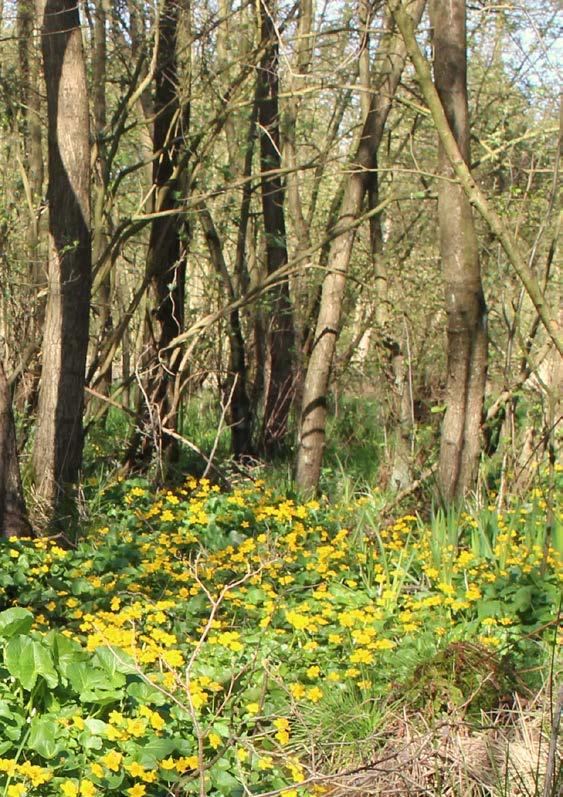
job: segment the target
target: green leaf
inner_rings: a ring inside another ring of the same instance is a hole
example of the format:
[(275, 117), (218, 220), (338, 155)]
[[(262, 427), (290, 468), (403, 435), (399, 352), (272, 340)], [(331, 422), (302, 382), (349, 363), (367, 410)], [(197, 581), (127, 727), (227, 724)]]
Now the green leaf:
[(45, 638), (52, 650), (55, 664), (62, 676), (66, 678), (68, 668), (73, 662), (84, 660), (87, 654), (77, 642), (55, 631), (51, 631)]
[(24, 634), (28, 633), (33, 623), (33, 614), (29, 611), (20, 607), (14, 607), (0, 613), (0, 637), (9, 638), (20, 634)]
[(92, 666), (91, 662), (85, 662), (80, 661), (71, 663), (67, 668), (66, 674), (73, 689), (84, 699), (84, 693), (98, 690), (105, 690), (107, 686), (107, 675), (101, 670)]
[(159, 761), (169, 756), (178, 750), (180, 740), (168, 739), (153, 739), (139, 749), (136, 759), (138, 763), (147, 768), (153, 768), (157, 767)]
[(85, 727), (91, 734), (102, 735), (106, 732), (108, 726), (106, 722), (90, 717), (85, 719), (84, 723)]
[(34, 687), (38, 676), (42, 676), (46, 681), (49, 687), (54, 688), (59, 682), (58, 676), (54, 668), (51, 653), (40, 641), (22, 636), (18, 636), (11, 639), (6, 646), (4, 653), (5, 664), (10, 674), (17, 678), (25, 689), (30, 690)]
[(515, 591), (512, 602), (514, 607), (517, 612), (522, 613), (529, 609), (532, 602), (533, 588), (529, 586), (524, 586)]
[(166, 702), (166, 698), (159, 690), (143, 681), (135, 681), (127, 686), (127, 693), (142, 705), (150, 705), (163, 706)]
[(124, 684), (126, 680), (121, 676), (124, 674), (130, 674), (137, 673), (137, 669), (132, 658), (122, 651), (114, 651), (107, 647), (101, 647), (96, 649), (94, 656), (94, 662), (104, 670), (112, 680), (112, 686), (120, 686)]
[(31, 749), (35, 751), (44, 758), (48, 759), (52, 758), (60, 752), (63, 748), (56, 738), (60, 731), (60, 726), (54, 718), (46, 716), (37, 715), (31, 720), (30, 733), (27, 744)]
[(232, 797), (243, 793), (240, 782), (232, 776), (229, 772), (220, 770), (215, 773), (212, 770), (212, 781), (222, 795), (227, 795), (228, 797)]

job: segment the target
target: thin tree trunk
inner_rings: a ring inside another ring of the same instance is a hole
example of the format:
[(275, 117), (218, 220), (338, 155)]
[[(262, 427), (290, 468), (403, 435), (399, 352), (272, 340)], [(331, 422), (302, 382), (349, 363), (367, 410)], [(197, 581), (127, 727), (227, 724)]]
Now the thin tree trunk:
[(21, 482), (16, 444), (15, 426), (12, 409), (10, 392), (2, 362), (0, 360), (0, 538), (31, 536), (32, 532), (27, 516), (27, 512)]
[[(104, 227), (104, 213), (108, 175), (103, 137), (106, 124), (106, 65), (107, 57), (106, 34), (106, 0), (97, 0), (94, 12), (94, 43), (92, 63), (93, 79), (93, 108), (95, 143), (95, 150), (97, 158), (97, 170), (92, 225), (92, 256), (94, 267), (99, 263), (107, 245), (107, 238)], [(112, 271), (108, 271), (99, 285), (97, 294), (94, 298), (98, 312), (98, 338), (100, 342), (110, 336), (113, 326), (111, 300), (111, 279)], [(104, 395), (109, 395), (112, 382), (112, 371), (111, 366), (103, 375), (97, 387), (98, 391)]]
[[(358, 148), (354, 158), (353, 169), (346, 184), (340, 215), (334, 230), (338, 233), (331, 243), (329, 257), (329, 270), (324, 280), (317, 324), (304, 387), (296, 471), (296, 483), (302, 489), (311, 489), (317, 487), (324, 452), (328, 386), (340, 324), (345, 285), (355, 234), (355, 229), (349, 229), (350, 223), (359, 217), (369, 182), (369, 174), (376, 164), (376, 156), (392, 101), (405, 64), (406, 48), (390, 24), (381, 45), (383, 72), (372, 96), (370, 109), (364, 124)], [(424, 0), (413, 0), (411, 11), (415, 20), (419, 21), (425, 4)]]
[[(147, 274), (151, 274), (151, 284), (156, 304), (153, 318), (155, 322), (153, 347), (154, 367), (147, 391), (150, 407), (145, 408), (149, 415), (157, 415), (158, 428), (143, 439), (143, 460), (148, 458), (155, 435), (168, 459), (173, 459), (177, 451), (177, 443), (171, 435), (160, 435), (160, 425), (176, 431), (177, 417), (174, 389), (178, 359), (161, 354), (171, 340), (181, 333), (184, 324), (187, 226), (181, 214), (154, 218), (151, 224), (147, 262)], [(190, 13), (188, 3), (166, 0), (159, 21), (159, 39), (155, 83), (155, 117), (153, 138), (155, 157), (153, 171), (153, 181), (155, 189), (155, 211), (174, 210), (178, 201), (177, 194), (185, 184), (179, 164), (189, 127), (189, 103), (179, 81), (189, 82), (189, 73), (179, 74), (179, 43), (181, 39), (181, 29)], [(164, 357), (164, 368), (160, 361)]]
[[(225, 392), (227, 399), (230, 395), (229, 409), (232, 440), (232, 448), (235, 459), (241, 460), (252, 455), (252, 417), (250, 403), (247, 391), (247, 370), (245, 349), (238, 308), (234, 308), (229, 314), (228, 327), (229, 345), (229, 377)], [(210, 213), (203, 201), (198, 209), (200, 222), (202, 226), (214, 268), (231, 303), (236, 300), (235, 290), (224, 259), (222, 244)]]
[(46, 0), (42, 10), (42, 44), (47, 93), (49, 156), (49, 230), (50, 246), (48, 295), (43, 346), (43, 362), (37, 427), (33, 458), (35, 478), (38, 493), (44, 502), (46, 515), (50, 521), (63, 521), (64, 514), (73, 507), (73, 486), (77, 483), (82, 462), (84, 381), (88, 339), (91, 277), (90, 218), (90, 152), (87, 85), (78, 8), (74, 0)]
[[(29, 213), (29, 222), (26, 235), (30, 265), (29, 270), (29, 279), (34, 302), (27, 318), (25, 335), (28, 341), (35, 344), (37, 353), (40, 349), (45, 311), (45, 303), (41, 290), (45, 282), (44, 265), (41, 260), (39, 223), (44, 177), (41, 128), (40, 55), (36, 48), (37, 14), (33, 0), (19, 0), (17, 14), (18, 38), (18, 49), (21, 85), (21, 102), (23, 106), (23, 138), (25, 161), (23, 167), (27, 173), (29, 192), (27, 198)], [(37, 403), (40, 369), (39, 357), (33, 356), (18, 383), (13, 403), (31, 415), (35, 410)]]
[[(266, 333), (266, 367), (264, 391), (264, 413), (261, 448), (268, 457), (275, 453), (284, 442), (294, 393), (295, 337), (288, 279), (284, 278), (268, 295), (268, 321)], [(258, 72), (258, 118), (260, 130), (260, 161), (262, 173), (281, 168), (280, 137), (279, 133), (278, 74), (279, 47), (273, 19), (275, 3), (271, 0), (261, 0), (260, 5), (261, 38), (265, 48)], [(261, 190), (264, 225), (267, 271), (269, 275), (284, 267), (288, 261), (284, 206), (284, 187), (280, 176), (273, 174), (261, 177)]]
[[(439, 147), (439, 166), (438, 207), (441, 255), (446, 306), (448, 346), (447, 352), (446, 411), (442, 427), (439, 466), (439, 483), (443, 499), (448, 503), (463, 497), (475, 484), (481, 447), (480, 435), (487, 363), (486, 306), (482, 288), (477, 239), (471, 206), (462, 188), (455, 180), (454, 172), (441, 141)], [(430, 6), (434, 43), (434, 73), (435, 83), (449, 124), (465, 162), (469, 163), (469, 127), (466, 74), (466, 0), (451, 0), (447, 3), (432, 0)]]

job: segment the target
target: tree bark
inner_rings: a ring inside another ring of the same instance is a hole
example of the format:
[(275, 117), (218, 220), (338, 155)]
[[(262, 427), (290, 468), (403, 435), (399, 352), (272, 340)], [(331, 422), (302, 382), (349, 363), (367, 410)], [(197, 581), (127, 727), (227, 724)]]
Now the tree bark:
[[(452, 166), (441, 142), (439, 142), (439, 167), (438, 205), (440, 245), (447, 317), (447, 340), (446, 412), (442, 426), (439, 465), (439, 483), (443, 499), (448, 503), (461, 498), (474, 486), (481, 448), (480, 435), (487, 363), (487, 311), (482, 287), (477, 239), (471, 206), (462, 188), (456, 181)], [(469, 123), (466, 74), (466, 0), (451, 0), (447, 3), (431, 0), (430, 9), (434, 46), (434, 81), (449, 124), (465, 162), (469, 165)]]
[[(312, 350), (305, 380), (302, 406), (296, 469), (296, 483), (301, 489), (308, 490), (317, 487), (324, 452), (328, 386), (340, 324), (346, 277), (355, 236), (355, 227), (350, 229), (351, 223), (359, 217), (364, 199), (370, 183), (370, 171), (376, 167), (377, 152), (391, 105), (406, 59), (405, 46), (389, 21), (388, 28), (381, 45), (382, 72), (376, 89), (372, 95), (369, 112), (364, 123), (358, 148), (351, 166), (352, 171), (346, 184), (339, 219), (335, 226), (336, 235), (330, 246), (328, 271), (323, 283), (322, 294)], [(414, 19), (418, 21), (422, 15), (425, 0), (414, 0), (410, 7)]]
[[(152, 430), (152, 434), (144, 437), (142, 449), (142, 460), (148, 459), (155, 436), (168, 459), (174, 459), (177, 452), (177, 443), (172, 436), (160, 433), (161, 425), (176, 430), (177, 418), (177, 399), (174, 395), (178, 358), (162, 351), (183, 330), (185, 307), (186, 255), (187, 224), (181, 213), (155, 217), (151, 223), (146, 270), (151, 276), (151, 285), (155, 302), (152, 320), (156, 321), (152, 351), (154, 363), (147, 392), (151, 407), (144, 409), (155, 418), (159, 428)], [(159, 35), (155, 82), (154, 112), (155, 116), (153, 137), (154, 153), (153, 180), (156, 211), (174, 210), (178, 203), (178, 194), (184, 186), (185, 163), (181, 163), (189, 126), (190, 105), (180, 81), (189, 82), (189, 71), (179, 69), (179, 54), (182, 28), (189, 16), (189, 3), (181, 0), (165, 0), (159, 20)], [(189, 47), (189, 42), (182, 42), (182, 46)]]
[[(228, 326), (229, 348), (229, 378), (224, 392), (227, 400), (230, 396), (229, 416), (231, 431), (233, 456), (239, 461), (252, 456), (252, 414), (247, 389), (247, 371), (245, 347), (238, 308), (234, 307), (229, 313)], [(203, 201), (199, 207), (199, 218), (204, 234), (213, 266), (223, 286), (230, 303), (234, 303), (237, 297), (224, 259), (223, 246), (210, 213)]]
[(0, 362), (0, 537), (8, 538), (13, 536), (18, 537), (31, 536), (32, 530), (27, 517), (27, 512), (21, 483), (16, 442), (15, 427), (12, 409), (10, 392), (2, 362)]
[[(37, 50), (35, 36), (38, 31), (37, 13), (34, 0), (18, 0), (17, 16), (19, 65), (21, 86), (20, 95), (23, 111), (23, 133), (24, 167), (28, 181), (27, 201), (29, 212), (29, 221), (26, 237), (29, 261), (29, 279), (34, 299), (26, 320), (25, 337), (29, 342), (35, 344), (37, 355), (40, 350), (45, 311), (45, 302), (40, 289), (44, 287), (45, 271), (40, 245), (40, 211), (42, 202), (44, 171), (42, 144), (40, 73), (40, 55)], [(14, 394), (14, 405), (29, 414), (36, 410), (37, 404), (40, 370), (39, 357), (34, 355), (21, 375)]]
[[(260, 447), (267, 456), (275, 454), (284, 442), (294, 391), (295, 335), (288, 280), (286, 276), (268, 295), (268, 321), (266, 333), (266, 368), (264, 388), (264, 415)], [(274, 2), (270, 0), (261, 0), (260, 5), (261, 38), (264, 48), (258, 72), (258, 119), (260, 131), (260, 163), (262, 173), (281, 168), (279, 124), (278, 77), (279, 46), (274, 23)], [(262, 176), (261, 191), (268, 276), (287, 265), (288, 259), (284, 207), (284, 188), (281, 177), (275, 174)]]
[[(106, 83), (106, 63), (107, 59), (106, 28), (107, 17), (106, 10), (106, 0), (97, 0), (94, 10), (94, 22), (92, 63), (93, 83), (93, 110), (96, 164), (95, 190), (92, 217), (92, 256), (94, 268), (98, 265), (106, 248), (107, 238), (104, 227), (104, 214), (108, 179), (105, 146), (103, 138), (107, 120)], [(110, 335), (113, 328), (111, 297), (111, 288), (112, 274), (110, 270), (102, 280), (94, 297), (98, 318), (97, 330), (99, 344)], [(98, 391), (105, 395), (109, 395), (112, 382), (112, 371), (111, 366), (98, 383)]]
[(73, 508), (73, 487), (78, 481), (82, 461), (83, 439), (82, 416), (83, 411), (85, 366), (88, 343), (91, 273), (90, 224), (90, 153), (87, 85), (78, 7), (73, 0), (47, 0), (42, 8), (42, 44), (48, 108), (49, 178), (49, 264), (48, 295), (43, 346), (43, 361), (37, 427), (33, 458), (36, 486), (49, 521), (63, 522), (64, 515)]

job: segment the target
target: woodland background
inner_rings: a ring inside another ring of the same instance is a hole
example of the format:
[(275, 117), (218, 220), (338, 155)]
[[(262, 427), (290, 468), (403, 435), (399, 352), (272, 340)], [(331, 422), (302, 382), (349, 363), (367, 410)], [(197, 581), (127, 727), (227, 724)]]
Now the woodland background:
[[(200, 418), (217, 431), (214, 449), (242, 464), (286, 460), (302, 490), (318, 486), (328, 418), (347, 417), (350, 428), (335, 446), (346, 472), (349, 445), (369, 443), (367, 480), (400, 491), (432, 467), (441, 501), (452, 502), (476, 490), (478, 475), (506, 488), (527, 489), (540, 462), (554, 450), (560, 353), (555, 272), (560, 134), (557, 6), (551, 2), (454, 4), (451, 15), (441, 3), (409, 5), (377, 2), (283, 3), (106, 3), (75, 5), (52, 1), (42, 8), (25, 1), (2, 6), (2, 333), (5, 369), (18, 421), (18, 443), (35, 504), (47, 525), (71, 510), (82, 466), (83, 441), (120, 409), (127, 442), (120, 459), (125, 469), (150, 469), (162, 482), (181, 457), (201, 450), (199, 468), (209, 470), (210, 442), (198, 438)], [(461, 160), (452, 167), (450, 145), (471, 169), (475, 183)]]
[(275, 797), (392, 797), (556, 797), (562, 785), (558, 743), (563, 691), (558, 685), (561, 601), (561, 464), (558, 457), (561, 367), (558, 189), (563, 121), (560, 93), (560, 11), (552, 0), (447, 0), (161, 0), (151, 3), (134, 0), (0, 0), (0, 709), (0, 792), (6, 797)]

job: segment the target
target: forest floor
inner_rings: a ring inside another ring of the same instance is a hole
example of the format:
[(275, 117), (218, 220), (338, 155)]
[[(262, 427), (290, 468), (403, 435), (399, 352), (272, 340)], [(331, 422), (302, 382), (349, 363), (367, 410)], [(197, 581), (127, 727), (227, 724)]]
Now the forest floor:
[(311, 797), (315, 795), (556, 795), (557, 776), (545, 787), (546, 770), (554, 759), (551, 727), (555, 704), (561, 561), (548, 538), (547, 506), (540, 489), (500, 515), (493, 507), (460, 514), (437, 512), (426, 522), (416, 513), (381, 522), (373, 496), (359, 496), (344, 502), (298, 501), (297, 496), (277, 494), (257, 480), (224, 492), (207, 480), (190, 477), (180, 488), (153, 492), (142, 479), (120, 480), (103, 488), (97, 523), (72, 547), (64, 549), (56, 539), (10, 540), (0, 547), (0, 787), (6, 797), (197, 795)]

